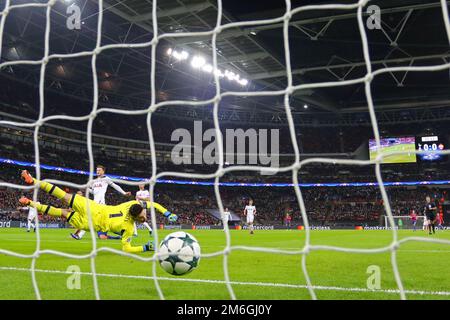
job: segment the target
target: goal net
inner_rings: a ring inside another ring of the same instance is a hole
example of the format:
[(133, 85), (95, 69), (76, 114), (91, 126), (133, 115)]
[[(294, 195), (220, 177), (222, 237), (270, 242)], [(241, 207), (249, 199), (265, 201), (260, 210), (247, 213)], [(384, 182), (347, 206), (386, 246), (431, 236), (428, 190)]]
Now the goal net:
[[(219, 190), (219, 184), (222, 176), (229, 172), (250, 171), (271, 174), (278, 172), (291, 172), (293, 185), (305, 228), (305, 241), (303, 247), (290, 251), (264, 247), (232, 246), (231, 236), (226, 223), (224, 236), (226, 244), (223, 249), (213, 253), (202, 254), (202, 259), (223, 256), (223, 276), (230, 299), (238, 298), (230, 280), (229, 257), (237, 250), (297, 255), (301, 258), (301, 271), (306, 281), (306, 287), (312, 299), (316, 299), (316, 287), (311, 280), (307, 265), (308, 254), (314, 251), (333, 251), (349, 253), (369, 254), (388, 252), (400, 299), (406, 299), (405, 291), (397, 262), (397, 251), (401, 244), (410, 241), (421, 241), (450, 244), (450, 241), (433, 238), (399, 238), (398, 230), (394, 228), (400, 220), (394, 218), (381, 174), (381, 164), (384, 157), (411, 153), (411, 151), (396, 151), (378, 155), (375, 160), (351, 160), (320, 158), (301, 159), (291, 107), (291, 98), (294, 94), (303, 90), (322, 88), (337, 88), (358, 84), (364, 85), (368, 111), (377, 147), (380, 148), (380, 133), (372, 95), (371, 83), (375, 77), (392, 73), (413, 72), (435, 72), (450, 69), (450, 63), (440, 60), (431, 65), (390, 67), (386, 66), (375, 71), (372, 63), (366, 27), (367, 8), (371, 1), (361, 0), (348, 4), (328, 4), (293, 7), (290, 0), (285, 1), (285, 11), (280, 16), (270, 19), (223, 23), (223, 4), (221, 0), (215, 2), (217, 9), (216, 27), (208, 31), (161, 33), (158, 24), (158, 7), (163, 1), (152, 0), (152, 14), (151, 18), (153, 29), (151, 41), (143, 42), (105, 44), (102, 34), (104, 22), (103, 12), (110, 7), (102, 0), (97, 0), (98, 10), (96, 44), (94, 50), (65, 54), (50, 54), (50, 33), (52, 26), (52, 9), (57, 2), (56, 0), (33, 2), (5, 0), (1, 9), (0, 32), (0, 50), (3, 49), (4, 33), (7, 20), (12, 13), (23, 8), (31, 8), (46, 11), (45, 40), (43, 44), (43, 55), (38, 59), (1, 61), (0, 68), (32, 65), (40, 67), (39, 92), (39, 116), (32, 124), (18, 121), (0, 121), (0, 125), (30, 128), (34, 129), (34, 143), (36, 178), (40, 180), (43, 176), (40, 163), (39, 132), (41, 127), (47, 122), (56, 120), (69, 121), (87, 121), (87, 144), (90, 167), (89, 181), (85, 184), (76, 184), (68, 181), (52, 180), (52, 183), (84, 190), (94, 179), (94, 161), (92, 141), (93, 122), (100, 113), (111, 113), (146, 117), (152, 162), (148, 174), (150, 178), (148, 182), (152, 202), (155, 195), (154, 191), (157, 180), (166, 177), (175, 177), (191, 179), (214, 179), (214, 188), (218, 207), (223, 217), (224, 208)], [(213, 98), (203, 101), (183, 100), (156, 102), (156, 49), (161, 40), (170, 38), (175, 39), (194, 37), (209, 37), (212, 44), (212, 70), (218, 70), (217, 46), (219, 34), (238, 28), (249, 31), (251, 27), (272, 25), (281, 23), (284, 49), (285, 70), (287, 83), (283, 90), (242, 91), (223, 91), (220, 76), (217, 72), (213, 72), (215, 93)], [(357, 248), (319, 245), (312, 243), (307, 213), (299, 184), (298, 174), (301, 167), (311, 163), (318, 163), (360, 166), (374, 165), (386, 215), (385, 224), (392, 228), (392, 237), (389, 245), (376, 248)], [(339, 10), (345, 13), (356, 12), (356, 21), (361, 43), (366, 71), (364, 75), (355, 79), (326, 82), (294, 84), (291, 61), (289, 29), (294, 15), (312, 10), (319, 11)], [(295, 156), (293, 163), (284, 167), (276, 168), (243, 165), (231, 166), (224, 166), (224, 149), (220, 128), (219, 105), (222, 100), (228, 97), (284, 97), (284, 109)], [(217, 141), (219, 162), (217, 171), (212, 174), (197, 174), (181, 172), (157, 172), (157, 162), (151, 122), (152, 117), (161, 107), (174, 106), (206, 106), (213, 105), (213, 118)], [(151, 48), (151, 83), (148, 107), (141, 110), (125, 110), (110, 108), (99, 108), (99, 82), (97, 70), (97, 59), (100, 54), (116, 49), (136, 49), (139, 48)], [(87, 116), (78, 117), (59, 114), (46, 116), (45, 89), (44, 85), (48, 62), (57, 59), (67, 59), (88, 56), (91, 60), (93, 87), (93, 100), (91, 113)], [(92, 251), (87, 255), (70, 254), (60, 251), (42, 249), (38, 223), (35, 253), (27, 255), (0, 248), (0, 253), (20, 258), (31, 260), (31, 276), (36, 298), (41, 299), (40, 286), (36, 278), (36, 261), (44, 255), (53, 255), (69, 258), (90, 260), (95, 297), (100, 300), (101, 294), (97, 281), (96, 256), (101, 251), (107, 251), (151, 263), (154, 283), (160, 299), (164, 299), (165, 295), (159, 284), (157, 269), (158, 246), (152, 257), (124, 253), (114, 249), (98, 246), (91, 220), (90, 227), (92, 242)], [(445, 29), (435, 31), (445, 33), (450, 42), (450, 26), (447, 1), (441, 0), (441, 8)], [(34, 188), (34, 201), (37, 201), (38, 186), (30, 187), (2, 181), (0, 186), (21, 190)], [(151, 206), (151, 217), (155, 243), (159, 244), (159, 238), (155, 215), (155, 208)], [(121, 181), (121, 183), (137, 186), (138, 182)], [(441, 154), (449, 154), (448, 150)]]
[[(417, 216), (416, 224), (409, 216), (393, 216), (394, 224), (396, 228), (400, 230), (403, 229), (407, 230), (420, 229), (424, 226), (424, 222), (426, 218), (426, 216)], [(385, 215), (384, 218), (384, 225), (385, 229), (390, 227), (389, 221), (389, 217)]]

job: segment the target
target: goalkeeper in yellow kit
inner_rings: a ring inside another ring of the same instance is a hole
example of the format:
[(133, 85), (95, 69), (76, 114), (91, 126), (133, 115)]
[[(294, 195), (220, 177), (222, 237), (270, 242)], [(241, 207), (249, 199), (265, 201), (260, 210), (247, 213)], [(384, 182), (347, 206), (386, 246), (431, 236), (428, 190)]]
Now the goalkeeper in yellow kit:
[[(92, 218), (93, 227), (96, 232), (105, 234), (111, 232), (121, 235), (122, 247), (123, 251), (131, 253), (138, 253), (153, 250), (153, 246), (150, 242), (141, 246), (132, 246), (131, 242), (134, 232), (134, 222), (142, 223), (147, 221), (147, 211), (151, 206), (151, 202), (133, 200), (114, 206), (99, 204), (85, 197), (75, 194), (70, 194), (55, 186), (47, 182), (37, 180), (32, 177), (27, 170), (23, 170), (21, 174), (22, 179), (28, 184), (36, 184), (40, 183), (40, 189), (51, 195), (59, 199), (69, 206), (72, 209), (64, 209), (58, 208), (32, 201), (27, 198), (23, 197), (18, 201), (23, 205), (28, 205), (37, 209), (40, 213), (47, 214), (58, 217), (62, 216), (66, 218), (68, 223), (77, 229), (89, 231), (88, 207)], [(172, 222), (177, 221), (177, 216), (169, 211), (158, 203), (153, 202), (154, 208), (166, 217)]]

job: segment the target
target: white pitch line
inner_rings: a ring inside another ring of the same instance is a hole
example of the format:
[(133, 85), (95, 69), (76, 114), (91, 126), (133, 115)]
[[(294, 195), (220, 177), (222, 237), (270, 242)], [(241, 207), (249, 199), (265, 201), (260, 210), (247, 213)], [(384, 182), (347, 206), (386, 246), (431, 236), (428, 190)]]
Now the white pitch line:
[[(399, 253), (412, 252), (435, 253), (449, 253), (450, 250), (430, 250), (422, 249), (424, 250), (416, 249), (403, 249), (400, 247), (398, 250)], [(56, 242), (60, 243), (63, 242), (67, 242), (79, 244), (88, 244), (92, 242), (88, 240), (75, 240), (71, 238), (56, 240), (47, 239), (49, 240), (41, 240), (43, 243), (48, 242)], [(36, 242), (36, 239), (23, 239), (19, 238), (14, 239), (10, 238), (0, 239), (3, 241), (17, 241), (18, 239), (22, 242)], [(301, 246), (297, 247), (269, 247), (267, 248), (278, 250), (300, 250)], [(221, 246), (212, 246), (202, 245), (202, 248), (216, 248)], [(107, 240), (103, 240), (109, 243), (112, 243)], [(109, 240), (112, 241), (114, 244), (114, 240)], [(115, 241), (118, 243), (120, 241)]]
[[(365, 288), (353, 288), (329, 286), (311, 286), (315, 290), (341, 291), (348, 292), (362, 292), (379, 293), (398, 294), (401, 292), (397, 289), (373, 290)], [(253, 282), (246, 282), (230, 281), (230, 285), (246, 285), (251, 286), (274, 287), (304, 289), (309, 288), (305, 285), (301, 285), (281, 283)], [(197, 279), (174, 278), (162, 277), (157, 277), (158, 281), (175, 281), (197, 283), (218, 284), (225, 285), (227, 281), (219, 280)], [(96, 273), (97, 277), (123, 278), (147, 280), (154, 280), (154, 277), (138, 275), (105, 274), (101, 273)], [(446, 296), (450, 296), (450, 292), (446, 291), (428, 291), (404, 290), (405, 294), (418, 295), (427, 295)], [(53, 270), (35, 269), (35, 272), (44, 273), (64, 274), (73, 275), (73, 272), (58, 270)], [(14, 271), (31, 272), (31, 269), (26, 268), (8, 267), (0, 267), (0, 270), (9, 271)], [(89, 272), (81, 272), (78, 274), (83, 275), (92, 276), (93, 274)]]

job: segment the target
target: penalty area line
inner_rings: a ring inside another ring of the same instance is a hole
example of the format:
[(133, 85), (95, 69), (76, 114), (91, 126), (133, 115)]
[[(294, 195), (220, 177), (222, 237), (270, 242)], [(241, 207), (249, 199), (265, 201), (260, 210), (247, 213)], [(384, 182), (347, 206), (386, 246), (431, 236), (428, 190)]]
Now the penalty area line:
[[(311, 289), (318, 290), (333, 291), (356, 292), (385, 293), (390, 294), (399, 294), (401, 290), (395, 289), (385, 289), (373, 290), (365, 288), (335, 287), (337, 286), (321, 286), (313, 285)], [(230, 285), (246, 285), (250, 286), (273, 287), (303, 289), (308, 289), (308, 286), (304, 285), (289, 284), (283, 283), (253, 282), (230, 281)], [(159, 281), (189, 282), (192, 283), (218, 284), (225, 285), (227, 282), (223, 280), (195, 279), (176, 278), (162, 277), (155, 277)], [(96, 276), (101, 277), (138, 279), (145, 280), (152, 280), (155, 278), (150, 276), (134, 275), (114, 274), (96, 273)], [(405, 294), (418, 295), (450, 296), (450, 292), (444, 291), (432, 291), (410, 290), (404, 290)], [(35, 269), (35, 272), (44, 273), (63, 274), (72, 275), (75, 273), (61, 270), (55, 270)], [(0, 267), (0, 270), (7, 271), (12, 271), (31, 272), (31, 268), (4, 267)], [(93, 276), (93, 273), (89, 272), (79, 272), (80, 275)]]

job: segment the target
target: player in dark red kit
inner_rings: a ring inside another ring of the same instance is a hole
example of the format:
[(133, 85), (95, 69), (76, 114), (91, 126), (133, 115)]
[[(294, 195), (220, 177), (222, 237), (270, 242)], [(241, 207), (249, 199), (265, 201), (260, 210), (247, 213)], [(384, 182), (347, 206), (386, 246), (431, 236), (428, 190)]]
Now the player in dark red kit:
[(410, 216), (413, 226), (413, 231), (416, 231), (417, 215), (415, 212), (414, 208), (412, 211), (411, 209), (411, 213)]

